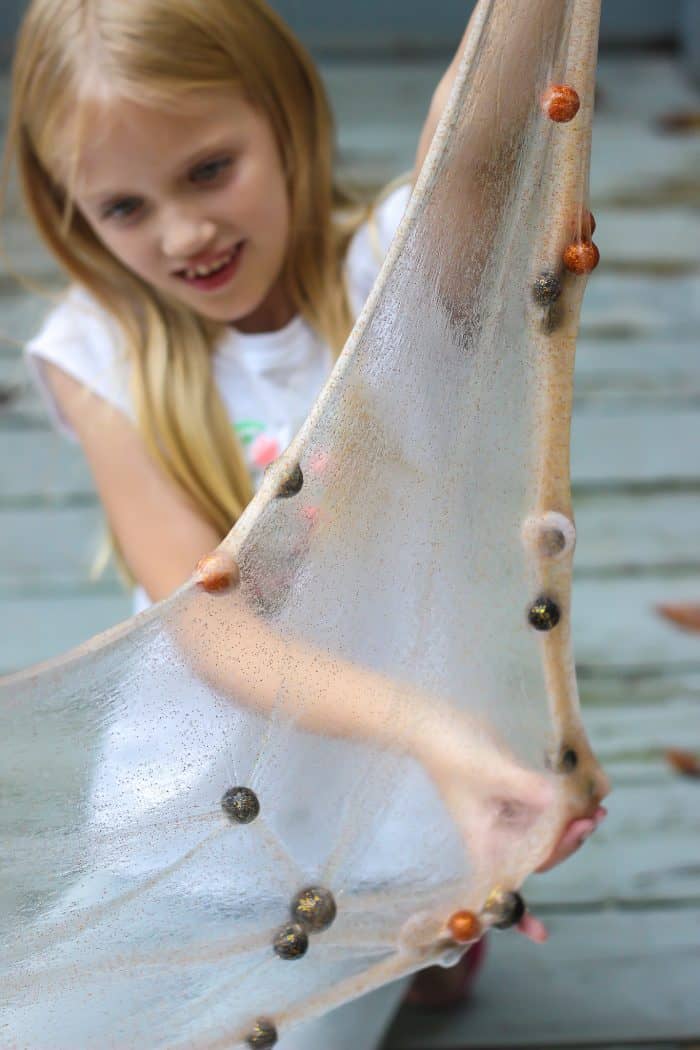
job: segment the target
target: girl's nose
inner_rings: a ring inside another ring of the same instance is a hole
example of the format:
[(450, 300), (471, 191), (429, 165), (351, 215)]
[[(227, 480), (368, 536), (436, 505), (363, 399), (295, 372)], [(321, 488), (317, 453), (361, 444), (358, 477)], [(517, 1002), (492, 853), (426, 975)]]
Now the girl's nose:
[(176, 216), (171, 213), (165, 217), (162, 238), (162, 248), (164, 255), (171, 259), (184, 261), (206, 249), (212, 242), (216, 235), (216, 225), (209, 220), (183, 216), (182, 214)]

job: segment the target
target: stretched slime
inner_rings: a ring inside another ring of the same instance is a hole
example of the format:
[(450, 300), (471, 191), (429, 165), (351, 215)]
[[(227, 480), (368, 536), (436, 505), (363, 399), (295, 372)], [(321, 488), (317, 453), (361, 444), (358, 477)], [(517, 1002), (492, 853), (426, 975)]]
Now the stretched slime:
[[(571, 569), (575, 540), (569, 485), (569, 441), (575, 337), (586, 278), (597, 262), (587, 195), (599, 0), (481, 0), (472, 18), (458, 81), (381, 274), (322, 395), (290, 448), (268, 470), (262, 488), (229, 536), (175, 596), (58, 660), (0, 681), (0, 732), (18, 741), (8, 778), (18, 786), (0, 809), (10, 907), (0, 919), (3, 1044), (67, 1050), (96, 1047), (270, 1047), (292, 1026), (431, 962), (451, 962), (490, 926), (508, 927), (522, 915), (521, 883), (546, 858), (569, 820), (593, 813), (607, 788), (581, 724), (571, 648)], [(47, 777), (36, 758), (42, 747), (71, 750), (70, 776)]]

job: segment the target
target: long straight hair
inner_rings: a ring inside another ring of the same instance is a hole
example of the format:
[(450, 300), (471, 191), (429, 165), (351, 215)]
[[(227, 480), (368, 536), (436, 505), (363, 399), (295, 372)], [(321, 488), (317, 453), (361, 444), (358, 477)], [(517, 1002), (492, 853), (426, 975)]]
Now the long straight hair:
[(261, 0), (32, 0), (22, 25), (15, 52), (4, 184), (15, 160), (25, 201), (39, 232), (59, 263), (118, 323), (131, 373), (137, 425), (152, 456), (188, 496), (202, 515), (223, 538), (253, 495), (242, 449), (212, 378), (213, 353), (224, 326), (207, 320), (148, 285), (122, 265), (99, 240), (79, 211), (71, 206), (71, 182), (78, 168), (85, 103), (91, 87), (105, 83), (112, 95), (156, 107), (171, 108), (184, 93), (213, 88), (242, 95), (269, 120), (287, 178), (291, 232), (281, 279), (295, 308), (337, 353), (341, 348), (353, 323), (342, 266), (349, 240), (369, 210), (352, 205), (333, 180), (333, 124), (325, 92), (312, 60), (282, 20)]

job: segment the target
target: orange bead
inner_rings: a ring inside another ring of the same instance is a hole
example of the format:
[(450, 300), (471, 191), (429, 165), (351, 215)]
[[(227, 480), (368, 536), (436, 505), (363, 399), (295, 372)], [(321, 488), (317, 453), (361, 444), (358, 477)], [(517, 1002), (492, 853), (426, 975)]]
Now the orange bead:
[(597, 246), (591, 241), (575, 241), (564, 250), (563, 261), (566, 269), (577, 275), (584, 275), (593, 271), (598, 264), (600, 256)]
[(221, 550), (216, 550), (201, 559), (197, 566), (196, 573), (197, 583), (208, 593), (221, 593), (229, 590), (237, 586), (240, 580), (240, 573), (239, 568), (234, 558), (226, 552)]
[(460, 943), (465, 943), (476, 940), (481, 936), (481, 925), (476, 915), (469, 911), (464, 910), (454, 913), (449, 920), (447, 925), (451, 936), (456, 941)]
[(575, 117), (580, 107), (580, 100), (576, 91), (568, 85), (552, 85), (545, 94), (542, 101), (542, 106), (545, 113), (552, 121), (559, 123), (569, 122)]

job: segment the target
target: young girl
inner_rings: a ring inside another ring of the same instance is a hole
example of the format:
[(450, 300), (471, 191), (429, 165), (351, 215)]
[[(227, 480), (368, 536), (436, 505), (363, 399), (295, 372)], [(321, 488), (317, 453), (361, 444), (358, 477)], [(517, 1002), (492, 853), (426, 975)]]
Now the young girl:
[[(369, 291), (411, 192), (407, 183), (385, 196), (372, 212), (350, 205), (332, 180), (332, 123), (322, 84), (309, 58), (278, 17), (257, 0), (33, 0), (17, 42), (9, 138), (32, 219), (74, 284), (28, 348), (31, 365), (58, 427), (83, 445), (119, 555), (135, 583), (137, 609), (167, 596), (188, 578), (199, 558), (217, 545), (244, 510), (265, 467), (284, 450), (312, 406)], [(283, 1047), (357, 1046), (374, 1046), (397, 999), (397, 991), (383, 990), (362, 1006), (350, 1006), (281, 1041)], [(455, 76), (457, 57), (437, 89), (420, 141), (416, 167), (421, 165)], [(592, 818), (569, 828), (553, 859), (565, 857), (596, 824)]]

